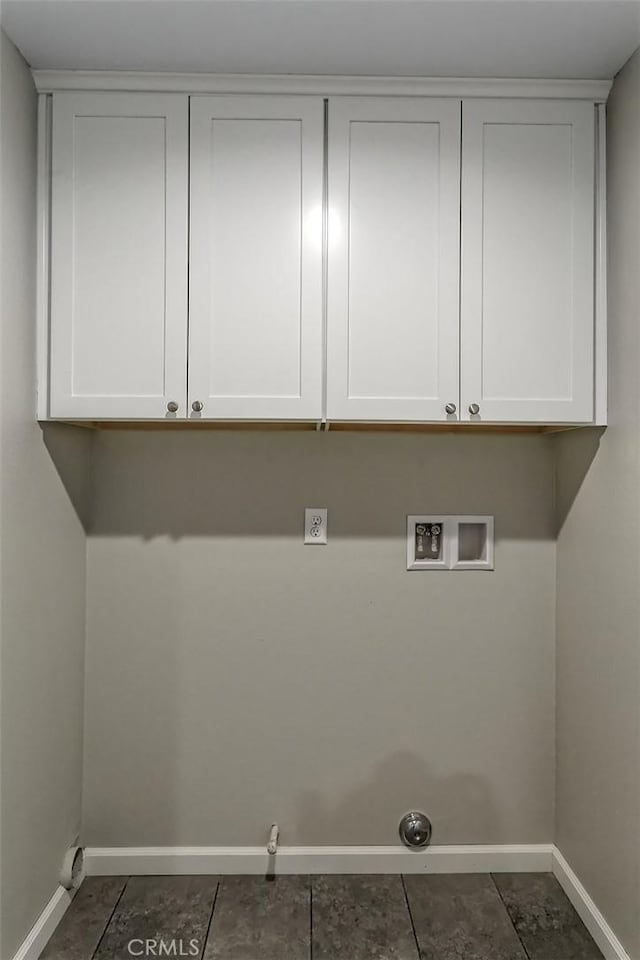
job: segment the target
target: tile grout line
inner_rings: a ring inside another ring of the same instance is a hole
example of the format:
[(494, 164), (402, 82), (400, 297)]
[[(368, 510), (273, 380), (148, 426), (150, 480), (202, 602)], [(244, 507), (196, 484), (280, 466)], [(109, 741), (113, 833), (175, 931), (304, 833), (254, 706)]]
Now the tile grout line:
[(309, 960), (313, 960), (313, 876), (309, 875), (309, 881), (309, 953)]
[(400, 874), (401, 882), (408, 913), (415, 942), (417, 951), (417, 956), (418, 960), (421, 960), (422, 955), (420, 945), (418, 939), (410, 905), (406, 887), (404, 874)]
[(212, 905), (205, 934), (203, 941), (202, 950), (198, 960), (204, 960), (205, 955), (207, 948), (213, 917), (218, 897), (222, 883), (222, 879), (218, 877), (215, 893), (213, 898)]
[(118, 907), (126, 890), (131, 877), (127, 875), (125, 882), (121, 891), (105, 924), (104, 928), (95, 948), (88, 959), (89, 960), (95, 960), (101, 945)]
[(529, 953), (512, 919), (506, 904), (496, 881), (493, 873), (489, 873), (490, 876), (499, 898), (505, 910), (507, 916), (521, 945), (524, 954), (527, 960), (531, 960)]

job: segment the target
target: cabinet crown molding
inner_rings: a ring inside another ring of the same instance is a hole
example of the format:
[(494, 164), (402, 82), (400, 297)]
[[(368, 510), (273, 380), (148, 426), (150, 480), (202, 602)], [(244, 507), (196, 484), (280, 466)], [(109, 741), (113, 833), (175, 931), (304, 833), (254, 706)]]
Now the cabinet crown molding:
[(463, 98), (490, 98), (494, 97), (578, 100), (606, 102), (613, 81), (593, 79), (575, 80), (481, 78), (449, 78), (354, 76), (262, 75), (100, 71), (35, 70), (33, 76), (37, 90), (41, 93), (72, 90), (201, 94), (303, 94), (319, 96), (355, 95), (360, 96), (419, 96)]

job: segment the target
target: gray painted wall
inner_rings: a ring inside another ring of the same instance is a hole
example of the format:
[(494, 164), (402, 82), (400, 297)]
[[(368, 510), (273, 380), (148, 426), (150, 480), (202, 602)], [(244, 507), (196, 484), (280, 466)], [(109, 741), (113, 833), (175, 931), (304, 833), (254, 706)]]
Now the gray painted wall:
[(1, 760), (0, 809), (1, 874), (0, 879), (0, 958), (10, 958), (55, 890), (63, 853), (78, 831), (80, 824), (85, 597), (85, 534), (58, 472), (68, 475), (72, 464), (77, 495), (85, 485), (87, 438), (71, 428), (51, 428), (47, 445), (56, 450), (57, 470), (35, 419), (35, 205), (36, 95), (26, 63), (2, 32), (0, 42), (1, 195), (2, 199), (1, 263), (2, 267), (0, 366), (0, 756)]
[(609, 371), (609, 427), (600, 438), (598, 431), (579, 431), (557, 439), (559, 513), (557, 611), (557, 844), (633, 958), (640, 958), (640, 593), (640, 268), (640, 55), (638, 51), (617, 78), (608, 105)]
[[(426, 809), (434, 820), (435, 843), (549, 842), (553, 836), (555, 556), (551, 441), (540, 437), (471, 437), (352, 434), (246, 434), (121, 432), (99, 435), (94, 450), (94, 515), (88, 545), (88, 631), (83, 841), (88, 844), (260, 844), (276, 818), (285, 844), (383, 844), (396, 842), (399, 816), (413, 806)], [(497, 540), (495, 572), (406, 572), (406, 513), (495, 513)], [(329, 544), (325, 547), (302, 546), (303, 507), (329, 507)]]

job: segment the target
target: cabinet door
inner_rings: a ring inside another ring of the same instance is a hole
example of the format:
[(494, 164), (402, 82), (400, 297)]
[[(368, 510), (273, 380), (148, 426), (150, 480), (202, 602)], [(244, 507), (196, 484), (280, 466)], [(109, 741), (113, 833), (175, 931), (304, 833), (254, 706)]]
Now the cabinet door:
[(320, 419), (322, 412), (322, 242), (323, 100), (317, 97), (231, 96), (192, 97), (191, 108), (191, 209), (189, 364), (189, 412), (192, 417), (231, 419)]
[(167, 415), (167, 403), (174, 401), (184, 415), (186, 403), (188, 126), (188, 98), (178, 95), (83, 93), (59, 93), (53, 98), (52, 179), (50, 414), (57, 418), (161, 418)]
[(411, 98), (334, 98), (329, 102), (329, 204), (327, 416), (337, 420), (435, 421), (447, 419), (446, 404), (458, 404), (460, 155), (460, 101)]
[[(593, 415), (594, 367), (594, 252), (593, 248), (594, 186), (594, 107), (587, 102), (519, 101), (465, 101), (463, 108), (461, 367), (462, 417), (475, 420), (529, 422), (590, 422)], [(477, 403), (479, 415), (471, 418), (469, 406)]]

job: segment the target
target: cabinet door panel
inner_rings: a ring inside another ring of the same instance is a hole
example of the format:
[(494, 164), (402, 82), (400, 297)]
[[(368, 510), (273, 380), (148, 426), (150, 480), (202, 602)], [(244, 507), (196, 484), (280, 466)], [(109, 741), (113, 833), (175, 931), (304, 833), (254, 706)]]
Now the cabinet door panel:
[(50, 411), (53, 417), (100, 418), (161, 418), (167, 414), (167, 401), (174, 400), (184, 414), (186, 403), (187, 261), (187, 97), (119, 94), (62, 93), (54, 95), (52, 143), (51, 376)]
[(459, 253), (459, 195), (460, 101), (383, 98), (334, 98), (329, 108), (328, 419), (361, 419), (401, 421), (446, 419), (445, 404), (458, 401)]
[(320, 418), (322, 413), (322, 214), (323, 102), (320, 98), (219, 96), (193, 98), (191, 110), (191, 209), (189, 383), (189, 401), (203, 403), (203, 418), (241, 419)]
[(477, 403), (483, 420), (531, 422), (591, 421), (593, 414), (593, 317), (594, 110), (592, 104), (576, 102), (471, 101), (463, 104), (462, 283), (462, 415), (469, 420), (468, 405)]

